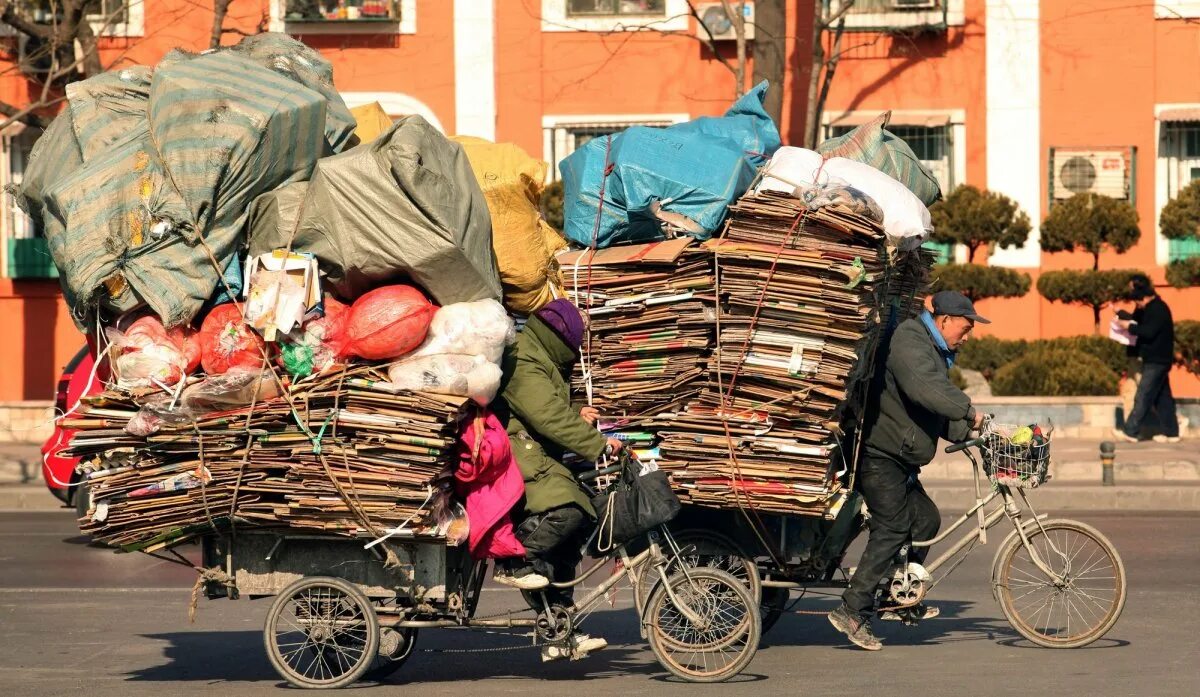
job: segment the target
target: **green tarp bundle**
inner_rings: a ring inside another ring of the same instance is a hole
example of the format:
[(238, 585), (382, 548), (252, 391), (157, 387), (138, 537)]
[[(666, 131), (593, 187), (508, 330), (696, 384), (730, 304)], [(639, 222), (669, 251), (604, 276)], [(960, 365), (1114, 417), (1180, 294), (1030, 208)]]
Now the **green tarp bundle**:
[(928, 207), (942, 199), (941, 187), (934, 175), (922, 164), (910, 146), (903, 140), (886, 129), (891, 116), (889, 111), (843, 135), (826, 140), (816, 150), (827, 158), (842, 157), (869, 165), (885, 173), (903, 184)]
[(501, 301), (502, 291), (492, 246), (491, 221), (484, 197), (461, 146), (447, 139), (420, 116), (403, 117), (375, 140), (319, 162), (309, 184), (295, 184), (263, 196), (255, 203), (250, 222), (249, 252), (252, 256), (281, 247), (316, 254), (329, 287), (348, 301), (383, 282), (406, 279), (416, 282), (441, 305), (489, 298)]
[(309, 177), (318, 159), (353, 143), (353, 119), (331, 85), (328, 63), (312, 50), (286, 37), (252, 37), (251, 46), (196, 55), (173, 51), (154, 70), (128, 69), (102, 75), (72, 86), (68, 106), (38, 143), (31, 158), (30, 175), (17, 193), (22, 206), (42, 225), (76, 320), (82, 328), (94, 322), (94, 305), (112, 315), (146, 304), (169, 326), (190, 322), (205, 303), (226, 286), (237, 293), (241, 283), (238, 257), (250, 204), (260, 194)]

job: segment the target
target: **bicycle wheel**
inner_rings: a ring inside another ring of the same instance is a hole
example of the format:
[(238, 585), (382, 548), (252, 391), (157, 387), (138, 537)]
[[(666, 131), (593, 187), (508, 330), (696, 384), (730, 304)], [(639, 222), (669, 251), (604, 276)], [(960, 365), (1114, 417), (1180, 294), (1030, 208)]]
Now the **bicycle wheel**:
[(789, 588), (763, 587), (761, 597), (760, 608), (762, 619), (762, 633), (765, 634), (772, 629), (786, 611), (790, 595)]
[[(720, 682), (737, 675), (751, 662), (757, 650), (761, 634), (761, 624), (757, 602), (741, 582), (725, 571), (704, 567), (674, 574), (664, 583), (659, 583), (651, 594), (644, 620), (649, 626), (648, 637), (651, 648), (660, 664), (672, 674), (689, 682)], [(698, 622), (690, 621), (668, 594), (668, 586), (681, 603), (697, 616)]]
[[(679, 562), (690, 568), (713, 568), (727, 572), (742, 582), (756, 600), (761, 594), (761, 583), (756, 563), (745, 554), (737, 543), (727, 536), (711, 530), (689, 529), (671, 534), (683, 553), (678, 559), (669, 559), (666, 571), (669, 576), (679, 570)], [(642, 567), (637, 594), (638, 607), (643, 607), (658, 580), (657, 571), (650, 563)]]
[(1023, 637), (1040, 646), (1051, 648), (1075, 648), (1087, 645), (1106, 634), (1117, 621), (1123, 609), (1127, 592), (1125, 568), (1115, 548), (1101, 533), (1086, 524), (1069, 520), (1050, 520), (1038, 525), (1031, 523), (1025, 527), (1030, 546), (1047, 567), (1062, 578), (1057, 584), (1037, 566), (1019, 536), (1013, 537), (997, 555), (995, 583), (1000, 604), (1007, 620)]
[(324, 689), (345, 687), (360, 679), (378, 656), (380, 630), (372, 603), (358, 587), (344, 580), (331, 577), (300, 578), (276, 597), (268, 613), (264, 634), (264, 641), (270, 663), (287, 682), (299, 688)]

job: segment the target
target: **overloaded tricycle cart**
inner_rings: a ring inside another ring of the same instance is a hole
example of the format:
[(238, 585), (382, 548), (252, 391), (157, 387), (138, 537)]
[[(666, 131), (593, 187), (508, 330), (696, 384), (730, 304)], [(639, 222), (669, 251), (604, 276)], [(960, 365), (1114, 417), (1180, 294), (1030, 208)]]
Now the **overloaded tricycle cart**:
[[(749, 589), (725, 571), (679, 563), (682, 551), (662, 525), (635, 542), (642, 551), (632, 555), (623, 544), (616, 544), (566, 586), (581, 584), (618, 559), (620, 572), (607, 576), (570, 608), (548, 603), (542, 594), (541, 611), (514, 610), (487, 617), (476, 616), (488, 563), (472, 560), (464, 548), (447, 546), (443, 540), (393, 537), (371, 546), (369, 540), (260, 529), (204, 539), (204, 567), (225, 569), (226, 578), (208, 583), (209, 597), (274, 598), (264, 626), (264, 647), (274, 668), (287, 682), (302, 688), (338, 688), (365, 679), (378, 680), (398, 669), (412, 653), (418, 630), (430, 628), (511, 629), (532, 637), (531, 645), (566, 644), (580, 623), (626, 577), (637, 589), (640, 630), (661, 665), (678, 678), (695, 682), (717, 682), (738, 674), (754, 657), (760, 636), (760, 617)], [(581, 482), (590, 482), (602, 475), (620, 475), (621, 464), (579, 475)]]

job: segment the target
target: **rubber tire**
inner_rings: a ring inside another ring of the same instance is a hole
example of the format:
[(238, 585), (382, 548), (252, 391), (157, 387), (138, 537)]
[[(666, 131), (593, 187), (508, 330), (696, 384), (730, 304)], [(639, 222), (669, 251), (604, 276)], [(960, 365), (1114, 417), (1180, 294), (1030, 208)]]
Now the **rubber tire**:
[[(336, 689), (346, 687), (360, 680), (371, 667), (378, 654), (380, 634), (380, 629), (372, 601), (354, 584), (339, 578), (331, 577), (304, 577), (289, 585), (275, 598), (268, 612), (264, 629), (264, 645), (268, 658), (276, 672), (292, 686), (304, 689)], [(278, 654), (273, 638), (277, 621), (292, 598), (303, 590), (318, 586), (330, 587), (353, 599), (363, 612), (366, 625), (366, 642), (362, 660), (352, 669), (336, 680), (325, 682), (308, 680), (301, 676), (296, 676)]]
[(752, 661), (756, 654), (761, 637), (761, 619), (757, 610), (757, 602), (743, 583), (727, 572), (712, 567), (704, 567), (690, 570), (688, 577), (679, 572), (668, 579), (672, 587), (681, 583), (689, 583), (688, 579), (707, 578), (718, 580), (735, 592), (746, 609), (746, 650), (734, 663), (720, 672), (712, 675), (698, 676), (683, 669), (670, 660), (664, 649), (663, 638), (655, 625), (649, 624), (656, 615), (656, 608), (671, 601), (666, 585), (660, 580), (650, 595), (643, 621), (648, 623), (647, 634), (651, 649), (661, 666), (673, 675), (685, 681), (695, 683), (710, 683), (723, 682), (741, 673)]
[(1115, 625), (1123, 611), (1128, 589), (1126, 572), (1122, 561), (1114, 546), (1102, 533), (1087, 524), (1067, 519), (1055, 519), (1042, 522), (1040, 529), (1034, 520), (1025, 528), (1032, 546), (1035, 538), (1042, 535), (1042, 528), (1049, 532), (1055, 529), (1070, 529), (1088, 536), (1108, 553), (1118, 577), (1120, 593), (1113, 608), (1103, 623), (1088, 633), (1069, 641), (1057, 641), (1023, 627), (1023, 623), (1016, 621), (1017, 616), (1007, 584), (1008, 576), (1013, 557), (1023, 546), (1019, 536), (1014, 534), (998, 553), (994, 563), (995, 575), (993, 582), (1001, 609), (1010, 625), (1026, 639), (1039, 646), (1050, 648), (1078, 648), (1089, 644), (1102, 637)]
[[(377, 658), (363, 675), (363, 680), (375, 682), (382, 682), (401, 668), (412, 655), (419, 630), (412, 628), (380, 629), (380, 646)], [(383, 639), (385, 631), (393, 631), (405, 633), (405, 637), (398, 651), (391, 656), (384, 654)]]
[(75, 485), (75, 491), (72, 497), (72, 502), (75, 508), (77, 522), (87, 516), (92, 504), (90, 490), (86, 483), (82, 481)]
[[(761, 597), (762, 587), (757, 565), (732, 538), (715, 531), (697, 528), (690, 528), (671, 533), (680, 548), (684, 549), (695, 540), (702, 539), (710, 546), (726, 550), (727, 555), (742, 558), (749, 583), (748, 588), (756, 600)], [(637, 593), (635, 597), (638, 607), (646, 607), (645, 603), (657, 583), (661, 583), (661, 579), (657, 577), (657, 572), (652, 564), (644, 564), (642, 570)], [(668, 564), (666, 571), (669, 577), (675, 570), (672, 564)], [(665, 542), (663, 542), (664, 554), (667, 554)]]
[(762, 621), (762, 634), (766, 635), (778, 622), (785, 612), (790, 596), (790, 592), (788, 588), (762, 587), (760, 606)]

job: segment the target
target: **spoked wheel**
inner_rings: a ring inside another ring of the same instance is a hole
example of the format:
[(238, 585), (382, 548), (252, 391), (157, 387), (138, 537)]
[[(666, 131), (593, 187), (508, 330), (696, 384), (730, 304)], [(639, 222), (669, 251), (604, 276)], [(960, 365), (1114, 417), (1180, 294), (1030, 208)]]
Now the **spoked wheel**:
[(378, 652), (374, 661), (364, 674), (363, 679), (376, 682), (384, 680), (401, 668), (412, 654), (418, 632), (416, 628), (395, 628), (385, 627), (380, 629), (380, 636)]
[(1127, 592), (1125, 568), (1115, 548), (1100, 532), (1085, 524), (1068, 520), (1051, 520), (1038, 524), (1027, 524), (1026, 531), (1031, 546), (1044, 564), (1061, 578), (1057, 583), (1038, 567), (1018, 536), (1013, 536), (997, 556), (995, 581), (998, 598), (1006, 618), (1023, 637), (1040, 646), (1051, 648), (1075, 648), (1089, 644), (1107, 633), (1117, 621), (1123, 609)]
[(775, 587), (763, 587), (761, 595), (760, 608), (762, 620), (762, 633), (765, 634), (773, 628), (785, 612), (790, 596), (790, 589)]
[(380, 631), (372, 603), (358, 587), (342, 579), (327, 577), (301, 578), (277, 596), (268, 613), (264, 636), (267, 653), (272, 665), (283, 678), (296, 687), (317, 689), (345, 687), (360, 679), (376, 659), (379, 651)]
[[(731, 538), (713, 531), (700, 529), (687, 529), (671, 535), (683, 553), (677, 560), (690, 568), (707, 567), (725, 571), (743, 583), (755, 599), (761, 595), (761, 582), (756, 565)], [(644, 602), (659, 579), (654, 564), (645, 564), (642, 568), (637, 600), (640, 607), (644, 607)], [(675, 559), (669, 559), (666, 574), (671, 575), (679, 570)]]
[[(690, 682), (720, 682), (735, 676), (748, 666), (756, 653), (761, 634), (761, 622), (756, 601), (742, 582), (726, 572), (713, 568), (701, 567), (672, 575), (665, 584), (660, 581), (651, 594), (643, 621), (647, 623), (650, 646), (660, 664), (675, 676)], [(675, 603), (668, 592), (668, 585), (678, 600), (693, 613), (698, 621), (691, 620)]]

